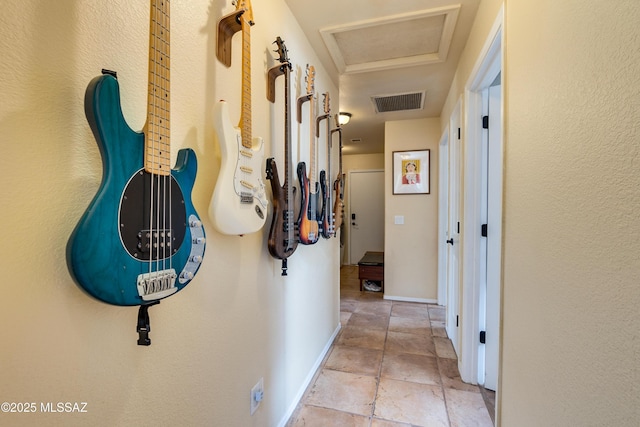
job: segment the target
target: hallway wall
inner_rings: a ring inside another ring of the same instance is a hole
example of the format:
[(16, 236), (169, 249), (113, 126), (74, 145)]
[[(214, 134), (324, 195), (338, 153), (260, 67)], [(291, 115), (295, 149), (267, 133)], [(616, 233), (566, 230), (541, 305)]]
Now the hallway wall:
[[(502, 313), (502, 341), (497, 420), (501, 426), (531, 426), (602, 425), (635, 426), (640, 418), (640, 287), (640, 226), (637, 218), (640, 211), (639, 134), (640, 64), (639, 35), (640, 5), (636, 0), (600, 1), (505, 0), (503, 78), (505, 110), (504, 151)], [(482, 1), (441, 117), (443, 129), (456, 103), (464, 94), (466, 83), (503, 2), (495, 0)]]
[(640, 177), (638, 161), (640, 154), (640, 48), (640, 3), (634, 0), (606, 1), (516, 1), (506, 2), (506, 134), (504, 206), (504, 282), (501, 422), (505, 426), (528, 426), (601, 425), (636, 426), (640, 418), (640, 222)]
[[(70, 234), (98, 188), (102, 171), (99, 151), (84, 114), (83, 98), (88, 82), (105, 68), (117, 71), (124, 115), (131, 128), (139, 131), (145, 122), (149, 32), (149, 2), (6, 0), (0, 18), (0, 129), (1, 223), (4, 229), (0, 254), (1, 269), (7, 273), (0, 302), (0, 386), (2, 402), (56, 402), (87, 402), (87, 414), (0, 413), (0, 425), (150, 425), (274, 426), (281, 422), (296, 402), (339, 323), (339, 239), (323, 240), (311, 247), (299, 247), (289, 261), (289, 276), (281, 277), (280, 262), (271, 258), (266, 248), (270, 218), (262, 231), (241, 237), (222, 235), (213, 229), (206, 212), (220, 166), (212, 119), (213, 104), (222, 98), (228, 102), (231, 122), (237, 124), (240, 112), (240, 35), (234, 36), (232, 66), (228, 70), (215, 57), (217, 20), (235, 9), (228, 0), (193, 0), (173, 3), (171, 13), (172, 165), (180, 148), (193, 147), (198, 159), (198, 171), (192, 199), (208, 234), (203, 266), (187, 288), (150, 309), (152, 346), (136, 346), (137, 308), (109, 306), (90, 298), (74, 284), (66, 267), (65, 248)], [(283, 0), (253, 1), (252, 54), (253, 135), (265, 138), (265, 157), (274, 156), (283, 174), (283, 78), (277, 80), (277, 104), (270, 104), (266, 98), (266, 69), (274, 64), (273, 42), (278, 35), (285, 39), (293, 65), (292, 97), (300, 96), (306, 63), (316, 65), (316, 92), (331, 92), (334, 110), (339, 112), (338, 91), (317, 58)], [(264, 377), (265, 397), (254, 416), (250, 416), (250, 389)], [(293, 160), (308, 160), (308, 139), (301, 139), (294, 124)]]
[[(437, 298), (438, 176), (438, 169), (440, 130), (439, 119), (435, 118), (414, 120), (392, 121), (385, 122), (385, 298), (436, 303)], [(430, 194), (393, 194), (393, 151), (408, 151), (430, 149)], [(395, 224), (395, 216), (404, 216), (404, 225)]]

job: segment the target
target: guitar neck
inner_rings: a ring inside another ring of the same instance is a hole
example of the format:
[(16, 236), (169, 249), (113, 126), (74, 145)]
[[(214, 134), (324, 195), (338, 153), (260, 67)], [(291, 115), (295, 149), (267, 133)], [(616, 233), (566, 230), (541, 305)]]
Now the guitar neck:
[(169, 2), (161, 0), (151, 0), (150, 21), (149, 68), (148, 85), (148, 105), (145, 146), (145, 171), (160, 175), (167, 175), (171, 174), (170, 161), (170, 32), (170, 21)]
[(330, 181), (331, 177), (331, 152), (332, 144), (331, 137), (332, 139), (331, 132), (331, 114), (327, 110), (326, 127), (327, 152), (327, 177)]
[(250, 28), (253, 23), (245, 18), (246, 13), (240, 16), (242, 24), (242, 83), (241, 87), (242, 91), (242, 104), (240, 121), (239, 126), (241, 130), (243, 148), (252, 148), (252, 131), (251, 102), (251, 57)]
[[(342, 177), (342, 172), (343, 166), (342, 161), (343, 163), (342, 152), (343, 145), (342, 140), (342, 133), (340, 129), (338, 137), (339, 137), (339, 165), (338, 176), (341, 181)], [(341, 196), (342, 198), (342, 193)]]
[[(343, 146), (342, 139), (342, 130), (339, 124), (338, 125), (335, 129), (331, 130), (331, 133), (337, 132), (338, 133), (339, 151), (339, 168), (337, 176), (337, 180), (341, 188), (342, 184), (342, 150)], [(339, 193), (339, 197), (342, 198), (342, 194), (341, 189), (336, 189)], [(337, 118), (336, 121), (337, 123)]]
[(284, 131), (285, 143), (285, 177), (284, 186), (287, 192), (287, 202), (293, 204), (293, 187), (291, 184), (293, 180), (293, 165), (291, 145), (291, 131), (290, 82), (289, 83), (290, 73), (289, 64), (284, 64), (285, 90), (284, 88), (285, 110), (285, 127)]
[(315, 98), (313, 94), (311, 94), (310, 99), (309, 113), (310, 115), (309, 125), (310, 135), (310, 173), (308, 178), (310, 185), (310, 192), (313, 193), (316, 187), (317, 179), (317, 164), (316, 157), (317, 153), (315, 125)]

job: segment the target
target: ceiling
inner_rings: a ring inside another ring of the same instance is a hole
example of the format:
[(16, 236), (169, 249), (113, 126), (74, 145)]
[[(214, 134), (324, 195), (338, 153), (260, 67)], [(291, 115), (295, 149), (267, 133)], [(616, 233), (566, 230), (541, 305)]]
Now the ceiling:
[(332, 79), (340, 88), (340, 110), (353, 114), (351, 121), (343, 127), (343, 154), (384, 153), (384, 122), (388, 121), (434, 117), (439, 117), (455, 72), (460, 55), (466, 43), (480, 0), (404, 0), (400, 1), (378, 0), (285, 0)]

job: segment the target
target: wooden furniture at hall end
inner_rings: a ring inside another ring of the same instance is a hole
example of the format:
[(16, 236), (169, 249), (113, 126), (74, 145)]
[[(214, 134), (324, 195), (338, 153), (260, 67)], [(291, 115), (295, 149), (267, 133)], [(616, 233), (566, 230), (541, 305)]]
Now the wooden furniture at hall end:
[(381, 285), (381, 291), (384, 292), (384, 252), (378, 252), (368, 251), (358, 263), (359, 269), (360, 291), (363, 291), (363, 284), (365, 280), (379, 281)]

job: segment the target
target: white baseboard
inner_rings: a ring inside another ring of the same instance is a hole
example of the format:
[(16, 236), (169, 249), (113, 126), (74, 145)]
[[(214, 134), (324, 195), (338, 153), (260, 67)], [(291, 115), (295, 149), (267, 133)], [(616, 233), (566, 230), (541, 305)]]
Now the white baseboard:
[(314, 377), (317, 371), (332, 345), (341, 328), (341, 323), (339, 322), (336, 328), (323, 349), (304, 381), (288, 409), (281, 420), (278, 424), (278, 427), (284, 427), (296, 409), (304, 394)]
[(407, 297), (393, 296), (389, 296), (385, 294), (383, 298), (386, 300), (389, 300), (405, 302), (413, 302), (429, 304), (437, 304), (437, 299), (429, 299), (419, 298)]

